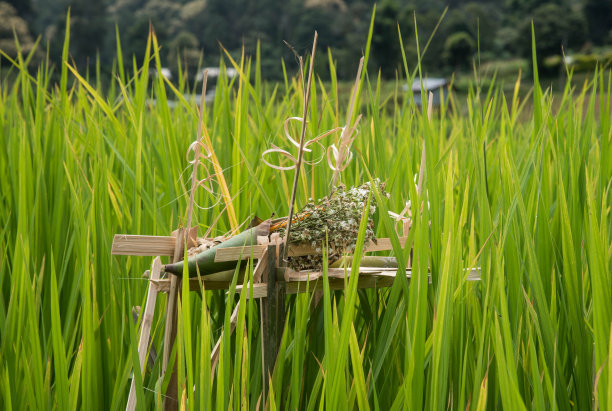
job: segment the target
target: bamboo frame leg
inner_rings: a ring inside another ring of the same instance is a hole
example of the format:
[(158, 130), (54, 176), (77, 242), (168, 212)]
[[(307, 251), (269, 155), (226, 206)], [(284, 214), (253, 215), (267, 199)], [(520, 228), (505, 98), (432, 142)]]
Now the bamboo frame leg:
[[(146, 356), (148, 349), (150, 335), (155, 309), (156, 300), (158, 292), (157, 288), (154, 282), (160, 278), (161, 268), (161, 261), (159, 257), (156, 257), (153, 261), (151, 272), (150, 280), (147, 294), (147, 299), (144, 313), (142, 319), (141, 331), (138, 345), (139, 363), (142, 373), (144, 369), (146, 361)], [(137, 402), (135, 384), (135, 379), (133, 378), (132, 380), (126, 408), (126, 411), (131, 411), (135, 410)]]
[(262, 337), (263, 371), (264, 375), (263, 384), (263, 388), (264, 410), (266, 405), (266, 401), (269, 389), (269, 381), (272, 376), (284, 327), (285, 305), (285, 289), (284, 282), (280, 282), (276, 280), (277, 260), (276, 246), (268, 246), (268, 253), (267, 287), (268, 291), (267, 297), (262, 299)]
[[(174, 411), (178, 409), (178, 388), (177, 365), (175, 361), (171, 370), (168, 369), (172, 351), (176, 339), (177, 323), (177, 312), (179, 293), (179, 277), (175, 275), (170, 274), (170, 290), (168, 294), (168, 301), (166, 315), (163, 358), (162, 369), (162, 375), (164, 379), (167, 372), (171, 373), (164, 399), (164, 411)], [(178, 230), (173, 262), (179, 261), (183, 255), (185, 229), (182, 228)]]
[(176, 374), (176, 361), (171, 370), (167, 369), (176, 337), (176, 326), (178, 298), (178, 277), (174, 275), (170, 275), (170, 290), (168, 293), (168, 299), (165, 324), (164, 347), (162, 369), (162, 375), (165, 378), (166, 373), (170, 371), (171, 375), (165, 395), (164, 400), (164, 410), (171, 411), (178, 409), (178, 390)]

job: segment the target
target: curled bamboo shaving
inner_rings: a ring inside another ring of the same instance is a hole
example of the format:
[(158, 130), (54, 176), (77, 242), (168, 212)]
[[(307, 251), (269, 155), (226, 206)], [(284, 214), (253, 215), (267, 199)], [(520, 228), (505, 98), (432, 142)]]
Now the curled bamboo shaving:
[(353, 157), (350, 147), (355, 139), (357, 132), (356, 127), (361, 118), (359, 114), (354, 124), (350, 129), (346, 127), (342, 127), (341, 140), (339, 149), (333, 144), (327, 148), (327, 159), (329, 167), (336, 173), (342, 172), (349, 164)]
[[(346, 126), (342, 128), (342, 131), (338, 148), (333, 144), (327, 149), (327, 158), (329, 167), (334, 171), (332, 179), (332, 190), (337, 184), (340, 174), (349, 164), (353, 156), (350, 150), (352, 144), (355, 139), (356, 133), (356, 128), (361, 118), (360, 114), (352, 124), (352, 119), (355, 103), (359, 89), (359, 84), (361, 77), (362, 70), (364, 62), (364, 57), (362, 57), (359, 64), (353, 88), (350, 102), (347, 114)], [(332, 164), (332, 156), (334, 161)]]
[[(215, 159), (214, 154), (210, 147), (203, 141), (204, 131), (205, 129), (203, 116), (205, 108), (205, 102), (204, 98), (206, 91), (206, 87), (208, 74), (208, 70), (205, 70), (200, 105), (200, 111), (198, 123), (198, 138), (189, 145), (186, 155), (186, 159), (188, 163), (192, 168), (190, 198), (190, 205), (187, 216), (187, 226), (189, 227), (191, 223), (192, 213), (191, 203), (201, 209), (206, 209), (214, 207), (222, 200), (222, 195), (217, 195), (212, 183), (216, 183), (218, 189), (220, 186), (215, 169)], [(213, 205), (209, 207), (201, 207), (195, 200), (195, 191), (200, 187), (205, 189), (211, 195), (216, 198)], [(202, 179), (198, 179), (198, 169), (202, 170), (202, 172), (206, 177)], [(213, 173), (210, 172), (210, 167), (213, 167)], [(193, 151), (193, 158), (190, 157)]]
[[(264, 151), (262, 154), (262, 161), (267, 165), (272, 168), (283, 171), (295, 169), (299, 160), (292, 154), (290, 152), (272, 144), (272, 148)], [(343, 127), (337, 127), (323, 133), (312, 139), (305, 142), (303, 148), (303, 152), (311, 153), (313, 149), (307, 148), (315, 143), (324, 150), (326, 149), (320, 141), (320, 140), (338, 131), (343, 130)], [(289, 140), (291, 144), (297, 147), (299, 152), (300, 144), (290, 135), (289, 128), (289, 121), (296, 121), (301, 123), (304, 121), (302, 117), (290, 117), (285, 120), (283, 125), (285, 138)], [(274, 153), (278, 154), (282, 158), (288, 160), (291, 165), (285, 166), (278, 164), (274, 164), (266, 159), (266, 157)], [(314, 165), (322, 161), (323, 156), (317, 160), (304, 161), (305, 164)]]

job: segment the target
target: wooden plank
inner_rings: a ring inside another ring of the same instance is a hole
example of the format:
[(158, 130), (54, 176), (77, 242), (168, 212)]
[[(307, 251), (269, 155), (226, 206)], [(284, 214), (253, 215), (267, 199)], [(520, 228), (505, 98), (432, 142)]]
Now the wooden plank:
[[(189, 283), (190, 291), (200, 291), (203, 287), (206, 291), (213, 290), (229, 289), (230, 283), (229, 281), (212, 281), (200, 280), (197, 278), (190, 278)], [(155, 282), (159, 292), (167, 293), (170, 289), (171, 283), (171, 279), (161, 279)]]
[[(309, 283), (302, 281), (294, 281), (286, 283), (286, 290), (287, 294), (305, 293), (308, 285), (308, 292), (323, 291), (323, 277), (316, 280)], [(393, 284), (394, 278), (389, 276), (380, 277), (373, 275), (369, 276), (364, 276), (359, 278), (357, 286), (359, 288), (378, 288), (389, 287)], [(329, 278), (329, 286), (331, 290), (339, 290), (345, 288), (345, 280), (338, 278)]]
[[(255, 284), (251, 285), (253, 286), (249, 286), (249, 291), (248, 289), (247, 294), (248, 298), (251, 298), (250, 294), (252, 289), (252, 297), (255, 298), (263, 298), (267, 297), (268, 293), (267, 292), (267, 283), (259, 283)], [(236, 294), (238, 294), (242, 291), (243, 285), (237, 285), (236, 288)]]
[[(176, 236), (158, 236), (138, 235), (117, 234), (114, 236), (111, 253), (113, 255), (152, 256), (173, 256), (175, 247), (176, 240)], [(235, 247), (230, 247), (218, 250), (215, 258), (215, 262), (236, 261), (240, 259), (247, 259), (251, 257), (259, 259), (268, 245), (251, 245), (253, 246)], [(371, 243), (365, 248), (365, 252), (383, 251), (392, 249), (390, 238), (379, 238), (377, 244)], [(291, 246), (289, 252), (289, 256), (299, 256), (315, 254), (321, 254), (311, 247), (299, 245), (301, 246)], [(193, 236), (197, 227), (193, 227), (190, 233), (188, 248), (196, 245), (196, 241)], [(405, 246), (406, 237), (400, 237), (400, 245)]]
[[(371, 243), (365, 248), (365, 252), (373, 252), (378, 251), (393, 250), (392, 244), (390, 238), (379, 238), (376, 244)], [(401, 246), (404, 247), (406, 242), (407, 237), (400, 237), (399, 240)]]
[[(141, 331), (138, 346), (139, 363), (143, 375), (150, 338), (150, 333), (152, 325), (158, 291), (154, 281), (159, 279), (162, 266), (160, 258), (157, 257), (153, 260), (150, 279), (152, 280), (149, 284), (147, 295), (147, 299), (141, 325)], [(126, 411), (131, 411), (135, 410), (137, 402), (135, 384), (135, 375), (132, 379), (129, 394)]]
[[(155, 256), (173, 256), (175, 247), (177, 231), (173, 231), (172, 236), (126, 235), (128, 234), (116, 234), (114, 237), (111, 251), (111, 255)], [(188, 244), (188, 249), (197, 245), (197, 227), (192, 227), (189, 233)]]
[[(376, 271), (360, 271), (360, 276), (358, 280), (357, 288), (378, 288), (389, 287), (393, 284), (397, 271), (393, 269), (383, 269), (377, 268)], [(308, 292), (314, 292), (323, 290), (323, 280), (321, 272), (310, 272), (310, 282), (304, 280), (300, 281), (289, 281), (285, 283), (286, 293), (290, 294), (305, 293), (308, 286)], [(329, 269), (335, 272), (328, 273), (330, 289), (336, 290), (340, 289), (344, 289), (346, 283), (343, 277), (343, 273), (344, 269)], [(469, 270), (464, 270), (467, 272), (466, 281), (480, 281), (480, 268), (476, 268)], [(261, 290), (257, 289), (253, 291), (254, 297), (264, 296), (263, 286)], [(409, 280), (412, 276), (412, 272), (407, 270), (406, 275)], [(431, 276), (429, 276), (429, 281), (431, 284)]]
[[(251, 258), (252, 255), (254, 259), (259, 259), (262, 255), (267, 246), (268, 245), (250, 245), (252, 246), (236, 247), (229, 247), (217, 250), (215, 258), (215, 262), (221, 262), (234, 261)], [(320, 254), (321, 252), (312, 247), (303, 245), (291, 246), (289, 250), (289, 256), (294, 256), (313, 255)], [(366, 252), (370, 252), (392, 250), (391, 240), (388, 238), (379, 238), (376, 243), (370, 243), (365, 249)], [(406, 237), (400, 237), (399, 239), (402, 247), (405, 245)]]
[(169, 236), (156, 236), (136, 235), (116, 234), (114, 237), (111, 252), (112, 255), (154, 256), (172, 256), (174, 253), (176, 238)]
[[(360, 278), (358, 283), (360, 288), (367, 288), (368, 284), (372, 284), (378, 287), (385, 286), (379, 281), (383, 278), (389, 278), (393, 279), (396, 275), (397, 271), (393, 268), (363, 267), (360, 271)], [(299, 274), (299, 277), (290, 277), (290, 281), (286, 282), (288, 294), (296, 293), (297, 287), (294, 283), (301, 283), (304, 290), (299, 292), (305, 292), (305, 284), (309, 281), (313, 283), (323, 277), (321, 271), (310, 271)], [(202, 286), (206, 290), (214, 290), (229, 289), (230, 285), (230, 281), (207, 281), (203, 279), (191, 278), (189, 281), (191, 291), (200, 291)], [(253, 298), (264, 298), (267, 296), (266, 283), (257, 283), (252, 286), (253, 292)], [(165, 279), (155, 281), (151, 280), (157, 287), (159, 292), (168, 292), (170, 288), (170, 280)], [(328, 270), (328, 275), (330, 279), (344, 279), (344, 268), (333, 268)], [(480, 281), (480, 268), (473, 268), (467, 274), (466, 281)], [(240, 293), (244, 285), (236, 285), (236, 293)], [(379, 279), (373, 282), (365, 277), (375, 277)], [(411, 279), (411, 271), (407, 269), (407, 278)], [(350, 274), (350, 268), (346, 270)]]

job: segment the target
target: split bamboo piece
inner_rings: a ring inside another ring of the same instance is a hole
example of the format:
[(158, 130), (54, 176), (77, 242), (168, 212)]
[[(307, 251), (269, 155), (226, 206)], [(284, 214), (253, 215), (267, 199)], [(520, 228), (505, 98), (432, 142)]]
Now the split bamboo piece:
[[(141, 327), (141, 332), (138, 345), (138, 349), (139, 363), (141, 371), (141, 375), (144, 370), (148, 349), (148, 345), (150, 337), (150, 333), (152, 325), (158, 289), (155, 281), (159, 279), (162, 265), (159, 256), (153, 260), (149, 285), (147, 295), (147, 299), (144, 312), (142, 316)], [(136, 407), (136, 396), (135, 381), (134, 377), (131, 382), (126, 411), (133, 411)]]

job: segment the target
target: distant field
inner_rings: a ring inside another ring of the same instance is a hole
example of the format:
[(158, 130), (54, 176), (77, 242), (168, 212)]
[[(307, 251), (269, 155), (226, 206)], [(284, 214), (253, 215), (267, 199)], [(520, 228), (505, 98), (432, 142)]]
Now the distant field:
[[(380, 203), (375, 218), (378, 237), (395, 236), (387, 210), (399, 212), (408, 199), (414, 204), (431, 203), (415, 216), (407, 247), (390, 253), (404, 261), (413, 248), (412, 282), (399, 277), (391, 288), (327, 292), (312, 313), (307, 293), (288, 298), (287, 319), (267, 404), (270, 409), (551, 409), (604, 410), (612, 408), (612, 219), (610, 215), (612, 180), (611, 71), (590, 76), (587, 82), (546, 93), (536, 75), (529, 75), (534, 87), (502, 89), (500, 83), (454, 95), (460, 110), (444, 106), (435, 111), (431, 124), (409, 98), (396, 98), (391, 83), (378, 84), (374, 72), (361, 81), (360, 111), (363, 115), (353, 147), (354, 158), (342, 175), (344, 185), (357, 186), (376, 176), (384, 181), (391, 198)], [(151, 342), (158, 354), (143, 374), (131, 372), (137, 361), (138, 330), (132, 319), (132, 307), (145, 305), (147, 282), (140, 276), (151, 266), (151, 257), (111, 257), (110, 248), (114, 233), (167, 235), (185, 221), (190, 173), (185, 155), (197, 131), (197, 109), (191, 101), (168, 109), (167, 100), (180, 100), (184, 90), (173, 91), (160, 77), (151, 84), (146, 65), (136, 75), (126, 72), (119, 53), (115, 80), (107, 90), (73, 70), (65, 52), (58, 85), (50, 84), (48, 66), (35, 71), (16, 69), (17, 79), (3, 84), (0, 96), (0, 175), (0, 409), (124, 409), (132, 377), (136, 380), (137, 398), (143, 409), (161, 409), (166, 387), (161, 375), (166, 296), (159, 295)], [(261, 154), (273, 144), (290, 151), (294, 148), (281, 136), (284, 119), (302, 114), (302, 85), (291, 75), (285, 85), (263, 84), (258, 73), (258, 61), (246, 59), (235, 67), (244, 74), (230, 84), (219, 80), (214, 102), (205, 108), (205, 123), (231, 194), (232, 209), (203, 190), (197, 191), (194, 219), (203, 234), (214, 223), (211, 235), (223, 234), (254, 217), (287, 216), (293, 172), (280, 172), (263, 165)], [(176, 355), (180, 405), (192, 409), (257, 409), (262, 389), (260, 319), (257, 301), (219, 291), (182, 294)], [(331, 78), (316, 84), (306, 133), (310, 138), (346, 122), (348, 87)], [(325, 162), (303, 169), (296, 205), (328, 195), (332, 172)], [(211, 377), (210, 353), (236, 304), (241, 304), (235, 335), (223, 339), (218, 366)], [(413, 176), (419, 172), (422, 144), (427, 148), (423, 195), (417, 197)], [(464, 268), (481, 267), (481, 282), (466, 282)], [(160, 60), (152, 43), (151, 60), (160, 68)], [(323, 143), (331, 145), (338, 136), (329, 136)]]

